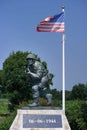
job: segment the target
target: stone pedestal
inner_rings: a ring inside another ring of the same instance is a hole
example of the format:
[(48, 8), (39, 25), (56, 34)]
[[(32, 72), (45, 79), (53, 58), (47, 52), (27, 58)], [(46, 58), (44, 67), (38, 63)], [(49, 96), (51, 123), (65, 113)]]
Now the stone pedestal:
[(17, 111), (17, 114), (9, 130), (71, 130), (66, 117), (63, 111), (64, 110), (60, 110), (56, 107), (36, 107), (28, 108), (30, 107), (27, 107), (23, 108)]

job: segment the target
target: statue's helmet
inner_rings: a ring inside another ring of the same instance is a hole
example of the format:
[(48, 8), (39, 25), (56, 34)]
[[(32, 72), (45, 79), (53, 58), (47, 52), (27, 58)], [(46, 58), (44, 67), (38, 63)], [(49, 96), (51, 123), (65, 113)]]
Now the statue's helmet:
[(36, 56), (33, 54), (28, 54), (27, 59), (32, 59), (36, 60)]

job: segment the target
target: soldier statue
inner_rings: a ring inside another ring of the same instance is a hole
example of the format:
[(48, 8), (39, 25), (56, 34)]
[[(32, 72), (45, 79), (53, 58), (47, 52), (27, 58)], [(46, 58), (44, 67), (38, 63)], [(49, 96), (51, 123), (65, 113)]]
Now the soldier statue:
[(27, 60), (27, 65), (28, 63), (26, 70), (27, 74), (32, 81), (33, 82), (32, 89), (33, 103), (31, 104), (29, 104), (29, 106), (34, 107), (39, 105), (39, 97), (45, 98), (47, 101), (47, 105), (50, 105), (52, 100), (52, 94), (48, 93), (50, 94), (46, 94), (44, 90), (45, 89), (47, 88), (47, 84), (49, 80), (51, 77), (48, 71), (41, 62), (37, 60), (36, 56), (34, 54), (30, 53), (29, 55), (28, 53)]

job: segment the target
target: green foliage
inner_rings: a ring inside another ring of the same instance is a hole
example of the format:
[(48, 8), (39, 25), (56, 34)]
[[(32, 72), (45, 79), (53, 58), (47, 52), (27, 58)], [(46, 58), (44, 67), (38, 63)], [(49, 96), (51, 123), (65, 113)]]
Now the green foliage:
[(10, 127), (14, 119), (16, 114), (14, 112), (12, 115), (5, 117), (0, 117), (1, 118), (0, 121), (0, 130), (9, 130)]
[(30, 90), (30, 88), (31, 90), (30, 85), (27, 79), (25, 71), (26, 67), (26, 57), (28, 53), (29, 52), (24, 52), (24, 53), (19, 51), (15, 53), (13, 51), (10, 55), (5, 61), (3, 65), (4, 77), (4, 88), (5, 90), (8, 94), (10, 102), (14, 105), (18, 105), (21, 101), (22, 103), (22, 100), (26, 100), (31, 97), (30, 96), (29, 92), (31, 92)]
[(72, 99), (76, 99), (85, 100), (87, 97), (87, 89), (86, 85), (82, 84), (78, 84), (78, 85), (73, 86), (72, 93), (71, 91), (72, 97)]
[(59, 100), (63, 99), (62, 98), (62, 91), (58, 91), (57, 89), (52, 89), (51, 92), (53, 96), (53, 100), (55, 100), (57, 98)]
[(87, 128), (87, 101), (85, 101), (81, 103), (81, 105), (82, 117), (83, 118), (85, 123), (85, 127)]
[[(72, 130), (78, 129), (79, 130), (86, 130), (87, 128), (87, 122), (84, 117), (85, 113), (86, 111), (87, 113), (87, 104), (85, 103), (87, 102), (76, 100), (74, 101), (68, 101), (66, 104), (66, 114), (69, 122)], [(85, 106), (85, 109), (84, 109), (82, 104), (84, 103), (82, 102), (84, 102)]]
[(8, 108), (8, 103), (9, 103), (8, 99), (2, 99), (1, 97), (0, 102), (0, 114), (5, 114), (9, 113)]
[(3, 70), (0, 70), (0, 86), (2, 84), (3, 80)]
[(65, 96), (66, 100), (71, 100), (71, 91), (67, 90), (65, 90)]
[[(73, 130), (77, 129), (78, 130), (86, 130), (87, 128), (87, 103), (86, 101), (76, 100), (70, 100), (72, 101), (68, 100), (70, 101), (66, 101), (66, 115), (68, 119), (71, 129)], [(0, 130), (8, 130), (10, 127), (14, 119), (16, 114), (14, 111), (14, 113), (10, 112), (8, 116), (0, 117)], [(0, 109), (1, 107), (0, 112), (2, 114), (8, 114), (8, 110), (6, 110), (9, 103), (10, 102), (6, 99), (0, 99)], [(56, 99), (52, 101), (52, 106), (56, 106), (61, 108), (61, 100), (58, 100), (56, 97)], [(40, 99), (40, 104), (45, 105), (46, 105), (46, 100), (45, 100), (41, 98)], [(24, 106), (26, 106), (27, 102), (22, 102), (22, 104), (20, 104), (20, 106), (16, 108), (16, 109), (20, 108)]]
[(15, 112), (13, 113), (9, 113), (8, 109), (8, 105), (9, 103), (8, 99), (0, 99), (0, 130), (9, 130), (10, 127), (16, 114)]
[[(27, 63), (26, 58), (29, 53), (30, 52), (24, 52), (19, 51), (15, 52), (12, 52), (6, 60), (4, 61), (3, 66), (3, 80), (1, 78), (1, 81), (3, 81), (3, 84), (4, 91), (8, 96), (10, 102), (9, 106), (10, 110), (14, 108), (17, 104), (18, 105), (24, 101), (28, 101), (30, 99), (31, 101), (32, 97), (32, 88), (33, 80), (29, 79), (26, 74), (26, 69)], [(49, 85), (53, 83), (52, 82), (53, 74), (50, 74), (49, 77), (50, 77), (48, 83), (48, 87), (49, 89)], [(47, 68), (47, 64), (46, 62), (42, 62), (42, 63), (45, 67), (46, 68)], [(39, 59), (37, 55), (35, 55), (37, 59), (37, 60), (41, 62), (40, 57)], [(0, 76), (2, 76), (2, 72), (1, 74)]]
[(0, 97), (2, 97), (2, 93), (4, 92), (3, 82), (4, 78), (4, 75), (3, 70), (0, 70)]

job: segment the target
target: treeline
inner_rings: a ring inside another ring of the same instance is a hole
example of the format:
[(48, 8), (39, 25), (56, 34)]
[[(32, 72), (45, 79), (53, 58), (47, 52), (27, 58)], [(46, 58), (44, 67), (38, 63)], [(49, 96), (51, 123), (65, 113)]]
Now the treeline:
[[(72, 90), (68, 91), (70, 90), (65, 90), (65, 96), (66, 100), (82, 100), (86, 101), (87, 99), (87, 84), (85, 84), (79, 83), (79, 84), (72, 86)], [(59, 98), (57, 99), (61, 100), (62, 98), (62, 90), (60, 91), (56, 89), (51, 89), (53, 90), (50, 90), (53, 95), (53, 99)]]

